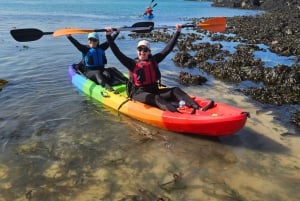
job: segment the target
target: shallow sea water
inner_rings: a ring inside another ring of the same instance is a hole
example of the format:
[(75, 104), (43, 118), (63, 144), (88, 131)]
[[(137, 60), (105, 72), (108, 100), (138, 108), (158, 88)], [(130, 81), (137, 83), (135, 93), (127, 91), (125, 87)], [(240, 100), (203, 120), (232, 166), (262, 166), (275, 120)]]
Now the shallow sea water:
[[(0, 10), (3, 19), (0, 28), (1, 55), (0, 60), (0, 78), (9, 81), (0, 93), (0, 201), (23, 200), (35, 201), (60, 200), (92, 201), (97, 200), (156, 200), (160, 198), (179, 201), (210, 200), (214, 201), (235, 200), (300, 200), (298, 188), (300, 182), (299, 135), (282, 136), (283, 132), (296, 132), (281, 120), (286, 118), (284, 111), (293, 107), (275, 108), (271, 106), (259, 104), (234, 91), (235, 86), (220, 82), (207, 75), (209, 80), (204, 86), (179, 86), (189, 93), (234, 105), (248, 111), (251, 115), (244, 128), (232, 136), (213, 138), (180, 134), (159, 129), (139, 122), (122, 115), (80, 94), (68, 80), (67, 71), (68, 64), (79, 61), (80, 54), (64, 37), (56, 38), (45, 36), (34, 42), (19, 43), (13, 40), (9, 34), (9, 30), (15, 28), (37, 28), (43, 31), (53, 31), (63, 27), (102, 28), (106, 26), (130, 25), (141, 20), (138, 15), (149, 2), (112, 0), (108, 1), (77, 1), (73, 3), (69, 1), (13, 1), (7, 2), (0, 0)], [(255, 14), (255, 11), (244, 11), (221, 8), (211, 8), (209, 3), (184, 1), (161, 1), (157, 2), (154, 21), (158, 25), (174, 25), (182, 20), (178, 16), (190, 17), (231, 16), (233, 12), (237, 15)], [(176, 76), (182, 69), (175, 67), (171, 60), (172, 54), (164, 60), (161, 66), (164, 74), (163, 82), (168, 85), (177, 85)], [(128, 38), (127, 33), (121, 32), (118, 43), (125, 53), (134, 56), (132, 49), (138, 41)], [(110, 66), (120, 66), (109, 50), (107, 54)], [(154, 51), (160, 49), (164, 44), (158, 43), (152, 45)], [(75, 35), (80, 41), (86, 41), (86, 35)], [(280, 57), (278, 61), (285, 62), (290, 59)], [(104, 35), (100, 33), (100, 38), (104, 41)], [(204, 73), (197, 70), (192, 70), (197, 73)], [(176, 9), (179, 4), (181, 10)]]

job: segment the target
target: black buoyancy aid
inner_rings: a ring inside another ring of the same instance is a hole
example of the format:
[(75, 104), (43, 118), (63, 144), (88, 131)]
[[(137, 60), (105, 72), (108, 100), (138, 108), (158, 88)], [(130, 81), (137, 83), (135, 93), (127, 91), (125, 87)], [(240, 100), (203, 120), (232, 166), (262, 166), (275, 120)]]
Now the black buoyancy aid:
[(142, 86), (153, 84), (156, 84), (161, 77), (161, 74), (158, 67), (157, 62), (149, 60), (147, 61), (140, 61), (138, 60), (133, 70), (133, 72), (129, 72), (130, 78), (134, 85), (139, 87)]
[(85, 66), (89, 68), (101, 67), (105, 67), (104, 66), (107, 62), (105, 54), (105, 51), (101, 48), (90, 48), (88, 52), (83, 56)]

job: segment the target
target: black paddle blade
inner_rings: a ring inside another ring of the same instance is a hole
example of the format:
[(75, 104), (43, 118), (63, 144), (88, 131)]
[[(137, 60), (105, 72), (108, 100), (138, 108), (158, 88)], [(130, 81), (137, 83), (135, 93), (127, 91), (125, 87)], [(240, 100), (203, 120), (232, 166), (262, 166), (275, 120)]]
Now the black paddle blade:
[[(132, 30), (132, 32), (141, 33), (148, 33), (152, 31), (154, 27), (154, 22), (138, 22), (134, 24), (133, 23), (132, 27), (136, 27), (137, 29)], [(138, 27), (141, 27), (141, 29), (138, 29)]]
[(43, 32), (37, 29), (31, 28), (27, 28), (23, 29), (15, 29), (10, 31), (11, 34), (13, 38), (17, 41), (21, 42), (34, 41), (39, 39), (44, 35), (48, 34), (52, 34), (54, 32)]

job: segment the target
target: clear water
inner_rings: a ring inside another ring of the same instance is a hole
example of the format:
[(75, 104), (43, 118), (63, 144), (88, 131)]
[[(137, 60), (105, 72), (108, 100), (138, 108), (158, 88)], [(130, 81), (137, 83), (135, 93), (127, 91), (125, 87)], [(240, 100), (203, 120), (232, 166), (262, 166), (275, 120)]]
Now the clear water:
[[(22, 1), (13, 0), (9, 1), (0, 0), (1, 21), (0, 26), (0, 78), (9, 81), (0, 92), (0, 201), (15, 200), (130, 200), (155, 200), (159, 197), (174, 200), (299, 200), (299, 139), (295, 137), (281, 137), (281, 133), (291, 131), (275, 120), (284, 117), (284, 112), (276, 113), (270, 108), (252, 103), (247, 97), (232, 92), (232, 87), (211, 78), (207, 84), (200, 86), (181, 87), (190, 93), (235, 105), (248, 111), (252, 114), (245, 127), (235, 135), (216, 139), (178, 134), (154, 128), (121, 115), (99, 104), (77, 92), (68, 80), (67, 65), (80, 60), (80, 54), (65, 37), (55, 38), (47, 34), (37, 41), (21, 43), (14, 40), (8, 31), (15, 28), (36, 28), (46, 32), (68, 27), (91, 28), (103, 28), (107, 26), (129, 26), (138, 21), (143, 21), (140, 16), (151, 1), (96, 0), (74, 1), (60, 0), (44, 1), (40, 0)], [(155, 0), (154, 21), (156, 26), (184, 23), (186, 18), (246, 15), (254, 15), (256, 11), (237, 10), (211, 7), (209, 2)], [(163, 75), (163, 82), (169, 85), (177, 85), (176, 76), (182, 69), (177, 67), (171, 62), (171, 54), (161, 64)], [(135, 56), (133, 49), (138, 41), (129, 38), (127, 32), (122, 32), (117, 42), (121, 49), (128, 55)], [(108, 49), (107, 54), (110, 65), (117, 66), (121, 71), (125, 71)], [(164, 44), (158, 43), (152, 45), (154, 51), (160, 49)], [(285, 62), (281, 57), (272, 56), (272, 61)], [(87, 40), (85, 35), (74, 35), (83, 42)], [(104, 34), (100, 34), (101, 41), (105, 39)]]

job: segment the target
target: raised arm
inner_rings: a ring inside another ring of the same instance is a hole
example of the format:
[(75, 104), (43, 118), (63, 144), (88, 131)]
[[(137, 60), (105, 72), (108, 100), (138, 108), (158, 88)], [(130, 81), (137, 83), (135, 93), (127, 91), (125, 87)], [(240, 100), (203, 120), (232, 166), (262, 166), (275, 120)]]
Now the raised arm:
[(106, 35), (107, 41), (113, 53), (117, 58), (128, 70), (132, 71), (135, 65), (135, 60), (132, 59), (123, 54), (117, 46), (114, 41), (112, 35), (111, 37), (112, 29), (110, 27), (108, 28), (106, 28)]
[(162, 61), (173, 49), (176, 44), (177, 41), (180, 35), (182, 26), (181, 24), (177, 24), (176, 27), (176, 31), (172, 38), (167, 44), (163, 50), (153, 56), (158, 63)]
[(80, 43), (73, 37), (71, 35), (67, 35), (67, 37), (69, 40), (80, 52), (85, 53), (88, 51), (88, 47), (87, 46)]
[[(108, 41), (103, 42), (105, 43), (100, 44), (100, 47), (104, 50), (106, 50), (109, 46), (109, 45)], [(120, 32), (119, 28), (115, 33), (114, 31), (114, 34), (112, 36), (112, 40), (115, 40), (119, 34)]]

